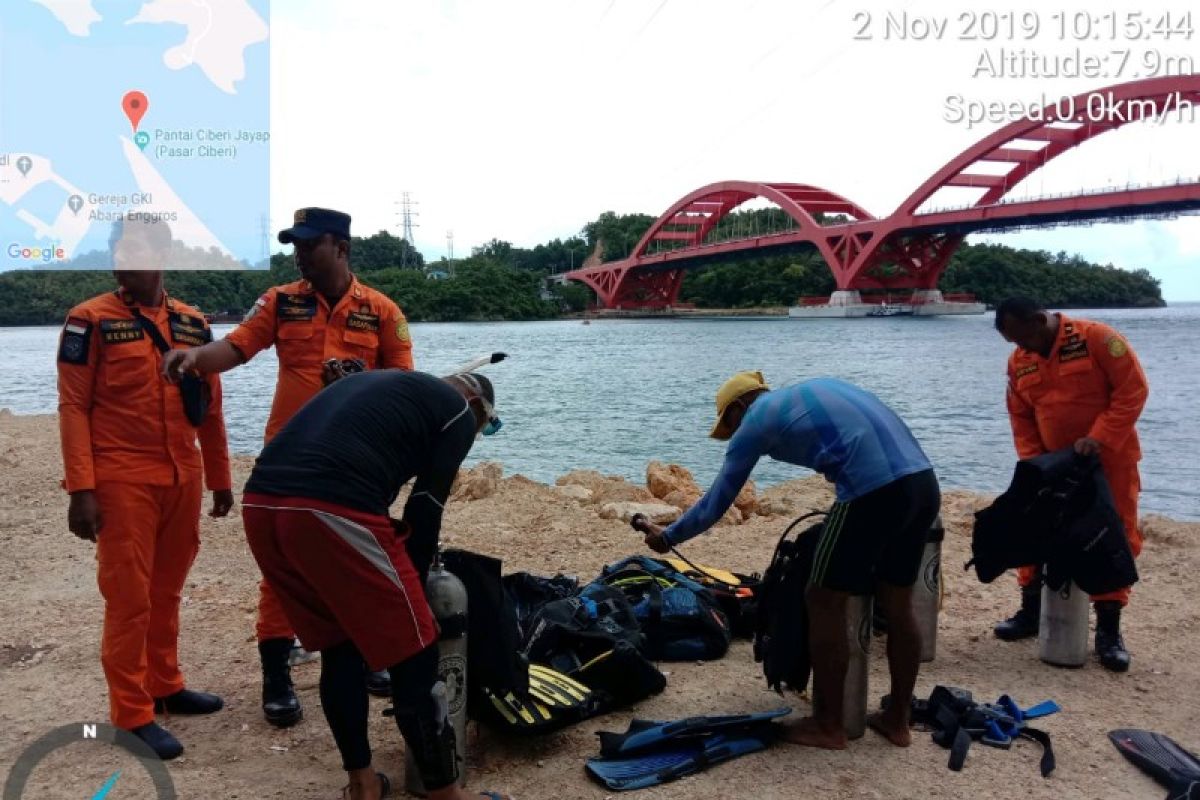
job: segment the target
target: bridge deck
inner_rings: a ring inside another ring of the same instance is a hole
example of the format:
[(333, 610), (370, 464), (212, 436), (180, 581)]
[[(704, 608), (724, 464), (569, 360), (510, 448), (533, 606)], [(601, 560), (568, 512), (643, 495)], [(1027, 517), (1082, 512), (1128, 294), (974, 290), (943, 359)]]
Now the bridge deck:
[[(864, 221), (825, 226), (816, 231), (795, 230), (675, 249), (633, 259), (632, 264), (639, 272), (696, 267), (748, 251), (795, 252), (811, 249), (816, 237), (840, 236), (866, 232), (891, 236), (944, 233), (953, 235), (1066, 225), (1113, 219), (1124, 221), (1137, 218), (1173, 216), (1200, 212), (1200, 183), (1098, 192), (1055, 198), (1042, 198), (914, 215), (906, 218)], [(571, 277), (603, 271), (612, 267), (612, 262), (566, 274)]]

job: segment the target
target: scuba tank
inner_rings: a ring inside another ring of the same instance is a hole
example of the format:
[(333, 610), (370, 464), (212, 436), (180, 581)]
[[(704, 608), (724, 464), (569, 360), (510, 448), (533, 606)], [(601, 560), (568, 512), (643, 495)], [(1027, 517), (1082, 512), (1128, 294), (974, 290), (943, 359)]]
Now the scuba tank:
[[(438, 680), (433, 691), (439, 705), (444, 705), (446, 715), (454, 729), (456, 756), (460, 784), (465, 785), (466, 777), (467, 667), (467, 627), (468, 599), (465, 587), (459, 579), (443, 567), (440, 552), (435, 556), (425, 584), (426, 597), (438, 625)], [(418, 768), (410, 753), (406, 752), (405, 767), (405, 788), (409, 793), (424, 796), (425, 792)]]
[(1072, 581), (1056, 592), (1043, 584), (1038, 637), (1039, 656), (1045, 663), (1065, 667), (1080, 667), (1086, 663), (1087, 657), (1089, 611), (1089, 597)]
[(913, 588), (913, 610), (920, 636), (921, 646), (920, 659), (922, 663), (933, 661), (935, 657), (939, 610), (941, 595), (941, 551), (945, 533), (940, 513), (935, 519), (928, 532), (917, 581)]
[(849, 739), (861, 738), (865, 734), (866, 726), (868, 687), (868, 656), (872, 629), (873, 595), (852, 595), (847, 604), (847, 632), (849, 657), (844, 687), (843, 710), (843, 726)]

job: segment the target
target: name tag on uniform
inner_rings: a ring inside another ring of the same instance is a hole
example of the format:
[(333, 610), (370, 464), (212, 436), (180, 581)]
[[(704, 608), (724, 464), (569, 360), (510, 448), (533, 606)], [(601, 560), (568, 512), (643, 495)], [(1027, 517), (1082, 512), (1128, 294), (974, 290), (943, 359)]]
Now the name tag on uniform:
[(1068, 362), (1082, 358), (1088, 357), (1089, 353), (1086, 340), (1080, 340), (1073, 343), (1065, 344), (1059, 349), (1059, 359), (1060, 363)]
[(316, 317), (318, 305), (316, 295), (293, 295), (282, 293), (277, 293), (276, 313), (278, 322), (309, 321)]
[(360, 311), (350, 313), (347, 318), (347, 328), (354, 330), (373, 332), (378, 332), (380, 329), (380, 319), (378, 315)]
[(145, 336), (145, 332), (135, 320), (129, 319), (100, 319), (100, 330), (103, 343), (108, 344), (118, 344), (142, 340)]
[(200, 346), (212, 341), (211, 331), (206, 327), (202, 318), (197, 317), (179, 312), (169, 312), (169, 323), (172, 341), (193, 346)]

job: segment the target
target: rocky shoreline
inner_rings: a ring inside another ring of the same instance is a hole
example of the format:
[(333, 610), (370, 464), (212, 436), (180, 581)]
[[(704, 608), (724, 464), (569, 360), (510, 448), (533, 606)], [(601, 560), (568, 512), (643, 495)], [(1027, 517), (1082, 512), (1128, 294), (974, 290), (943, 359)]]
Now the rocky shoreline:
[[(1200, 617), (1192, 577), (1200, 568), (1200, 524), (1151, 515), (1142, 518), (1147, 545), (1138, 566), (1143, 576), (1125, 620), (1134, 669), (1121, 677), (1090, 663), (1080, 670), (1058, 670), (1038, 662), (1035, 643), (1004, 644), (993, 639), (989, 628), (1016, 605), (1015, 583), (1009, 575), (987, 586), (960, 568), (968, 557), (972, 514), (990, 501), (985, 495), (950, 490), (944, 496), (946, 599), (940, 622), (937, 660), (923, 667), (917, 691), (926, 694), (938, 683), (967, 687), (986, 700), (1008, 692), (1026, 705), (1052, 697), (1065, 711), (1045, 722), (1058, 754), (1058, 770), (1045, 781), (1037, 773), (1038, 747), (1021, 742), (1010, 751), (974, 747), (962, 773), (946, 770), (946, 753), (921, 734), (911, 749), (898, 751), (871, 734), (839, 754), (783, 746), (638, 795), (642, 798), (741, 797), (750, 789), (757, 798), (1008, 798), (1016, 791), (1029, 798), (1093, 797), (1127, 798), (1161, 797), (1162, 791), (1118, 756), (1104, 735), (1116, 727), (1143, 727), (1164, 732), (1193, 749), (1200, 745)], [(108, 707), (97, 654), (102, 605), (96, 589), (93, 546), (68, 534), (55, 416), (16, 416), (0, 411), (0, 601), (0, 769), (6, 771), (23, 748), (49, 729), (68, 722), (105, 719)], [(181, 798), (334, 798), (344, 778), (319, 709), (316, 664), (300, 666), (296, 675), (307, 717), (297, 728), (276, 731), (261, 720), (253, 626), (258, 576), (236, 512), (230, 518), (202, 520), (202, 547), (184, 592), (180, 656), (191, 685), (223, 694), (228, 708), (213, 717), (166, 721), (188, 749), (170, 768)], [(486, 463), (462, 472), (446, 511), (443, 542), (502, 558), (505, 571), (563, 572), (589, 580), (606, 564), (644, 548), (625, 520), (639, 510), (666, 522), (698, 499), (700, 489), (682, 467), (649, 464), (645, 483), (635, 484), (594, 471), (577, 469), (547, 486)], [(806, 712), (807, 700), (768, 692), (746, 642), (739, 642), (719, 662), (661, 664), (669, 679), (666, 691), (630, 711), (608, 715), (543, 738), (516, 742), (483, 729), (471, 732), (470, 786), (508, 790), (520, 798), (604, 798), (608, 794), (586, 780), (582, 763), (596, 752), (595, 730), (623, 730), (631, 717), (669, 719), (695, 714), (758, 711), (784, 704)], [(762, 572), (781, 531), (796, 515), (830, 504), (830, 486), (820, 478), (807, 478), (744, 494), (718, 527), (683, 547), (692, 560), (741, 572)], [(82, 797), (95, 790), (63, 752), (36, 770), (42, 797)], [(403, 774), (402, 740), (377, 705), (371, 720), (377, 767), (400, 779)], [(870, 680), (873, 703), (887, 690), (883, 641), (872, 644)], [(235, 457), (235, 486), (242, 485), (253, 461)]]

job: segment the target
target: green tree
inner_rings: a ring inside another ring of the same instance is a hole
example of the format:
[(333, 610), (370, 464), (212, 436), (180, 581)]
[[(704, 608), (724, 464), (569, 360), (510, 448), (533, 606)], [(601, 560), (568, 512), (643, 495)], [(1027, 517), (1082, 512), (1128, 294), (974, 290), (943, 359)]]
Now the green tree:
[(357, 270), (370, 270), (391, 267), (403, 267), (418, 269), (424, 266), (424, 258), (407, 240), (392, 235), (382, 230), (369, 237), (353, 237), (351, 241), (351, 262)]
[(630, 255), (637, 243), (657, 218), (643, 214), (634, 214), (618, 215), (610, 211), (601, 214), (598, 219), (584, 226), (583, 233), (590, 251), (594, 249), (598, 243), (602, 244), (602, 261), (610, 261), (624, 259)]
[[(551, 318), (567, 310), (580, 311), (592, 301), (591, 291), (579, 284), (549, 285), (548, 300), (543, 298), (546, 276), (580, 264), (600, 244), (606, 260), (625, 258), (655, 219), (647, 215), (604, 213), (573, 238), (552, 240), (528, 250), (494, 238), (465, 259), (456, 260), (450, 277), (433, 280), (421, 269), (401, 267), (425, 264), (423, 258), (405, 241), (384, 232), (351, 240), (351, 265), (362, 280), (396, 300), (412, 320), (514, 320)], [(1163, 306), (1159, 282), (1144, 269), (1127, 270), (1089, 263), (1072, 254), (1020, 250), (998, 244), (960, 246), (939, 284), (945, 292), (971, 292), (984, 302), (995, 303), (1012, 294), (1027, 294), (1053, 307)], [(704, 307), (741, 308), (790, 305), (803, 295), (828, 295), (835, 286), (830, 271), (813, 247), (801, 244), (792, 251), (765, 256), (750, 251), (686, 272), (680, 299)], [(0, 325), (58, 324), (74, 304), (114, 287), (107, 251), (91, 251), (72, 260), (66, 269), (51, 271), (22, 270), (0, 273)], [(299, 279), (292, 254), (274, 253), (266, 270), (171, 271), (166, 280), (169, 292), (204, 311), (244, 313), (267, 288)], [(754, 209), (729, 215), (708, 237), (775, 232), (793, 224), (777, 209)], [(187, 255), (177, 243), (176, 255)]]

